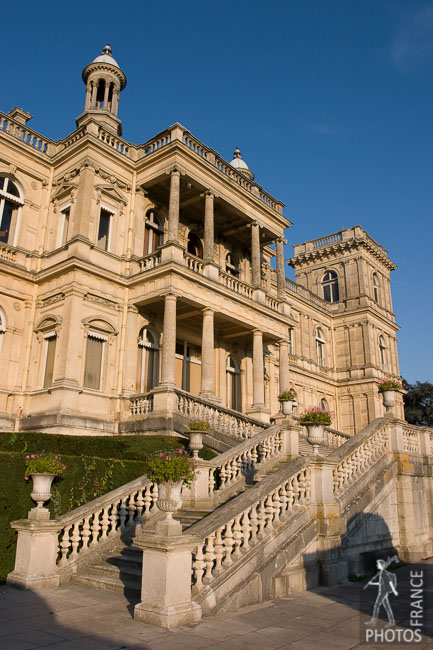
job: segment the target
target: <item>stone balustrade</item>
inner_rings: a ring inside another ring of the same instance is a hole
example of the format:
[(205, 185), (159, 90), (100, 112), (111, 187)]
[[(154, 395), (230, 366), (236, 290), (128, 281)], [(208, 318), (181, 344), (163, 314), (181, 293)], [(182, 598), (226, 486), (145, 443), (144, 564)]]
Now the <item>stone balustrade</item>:
[(120, 153), (126, 156), (129, 156), (130, 145), (125, 141), (104, 130), (103, 128), (99, 128), (98, 139), (107, 144)]
[(209, 470), (209, 496), (214, 495), (217, 491), (220, 497), (229, 488), (242, 480), (248, 479), (252, 482), (260, 469), (271, 461), (280, 459), (284, 448), (283, 433), (280, 426), (272, 426), (257, 434), (252, 438), (221, 454), (207, 463)]
[(311, 241), (314, 249), (318, 248), (332, 244), (342, 241), (342, 234), (340, 233), (336, 233), (323, 238)]
[(139, 525), (156, 507), (158, 486), (145, 477), (141, 477), (92, 501), (60, 517), (56, 521), (59, 531), (59, 547), (58, 566), (62, 568), (76, 561), (78, 556), (94, 548), (116, 534), (120, 534), (128, 527), (133, 524)]
[(256, 435), (260, 430), (265, 429), (267, 425), (231, 410), (223, 407), (211, 404), (208, 402), (190, 394), (176, 389), (176, 408), (177, 412), (189, 418), (208, 421), (213, 429), (234, 438), (241, 440), (248, 439)]
[(11, 262), (16, 262), (17, 253), (16, 249), (6, 244), (4, 244), (0, 243), (0, 258), (4, 259)]
[(219, 273), (219, 282), (224, 286), (237, 293), (241, 295), (249, 298), (253, 298), (253, 293), (254, 291), (252, 286), (242, 281), (230, 274), (220, 270)]
[(323, 309), (330, 311), (334, 310), (333, 303), (328, 303), (319, 296), (302, 286), (294, 282), (290, 278), (285, 278), (286, 290), (290, 292), (295, 293), (299, 296), (303, 297)]
[(405, 452), (413, 454), (420, 454), (421, 452), (420, 440), (419, 437), (420, 433), (417, 427), (413, 427), (405, 425), (402, 430), (404, 449)]
[(333, 471), (333, 476), (334, 492), (338, 494), (342, 492), (355, 482), (369, 470), (390, 449), (390, 442), (387, 422), (385, 418), (380, 418), (366, 427), (363, 432), (354, 437), (343, 447), (341, 447), (327, 457), (338, 461)]
[(233, 566), (239, 559), (245, 557), (259, 543), (274, 535), (275, 527), (297, 511), (296, 506), (308, 505), (311, 494), (311, 479), (310, 468), (304, 467), (305, 461), (298, 460), (294, 462), (295, 471), (287, 476), (280, 470), (270, 477), (258, 496), (256, 492), (245, 492), (236, 504), (229, 502), (204, 520), (193, 525), (188, 531), (191, 536), (198, 537), (199, 541), (192, 556), (192, 592), (196, 594)]
[(49, 155), (55, 153), (56, 146), (55, 142), (42, 136), (25, 125), (14, 119), (10, 116), (0, 112), (0, 131), (3, 131), (16, 138), (25, 144), (42, 153)]
[(148, 255), (144, 257), (139, 260), (139, 266), (140, 272), (150, 270), (161, 264), (161, 256), (160, 252), (156, 252)]
[(133, 416), (138, 415), (142, 415), (150, 413), (153, 411), (153, 396), (151, 392), (146, 394), (140, 395), (131, 398), (130, 413)]
[(202, 259), (184, 251), (184, 258), (185, 266), (196, 273), (203, 274), (204, 264)]
[(326, 441), (330, 447), (338, 448), (350, 440), (351, 436), (348, 435), (334, 429), (327, 428), (325, 431)]

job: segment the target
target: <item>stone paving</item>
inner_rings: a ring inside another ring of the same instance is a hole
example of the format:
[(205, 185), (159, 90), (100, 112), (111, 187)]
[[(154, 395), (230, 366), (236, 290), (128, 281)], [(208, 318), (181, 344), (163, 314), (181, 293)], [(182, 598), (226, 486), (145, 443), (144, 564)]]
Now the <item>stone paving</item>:
[[(240, 650), (344, 650), (352, 648), (413, 648), (433, 650), (433, 558), (416, 565), (408, 565), (397, 570), (399, 596), (390, 598), (397, 623), (395, 627), (385, 627), (387, 619), (383, 610), (375, 628), (370, 628), (364, 624), (370, 618), (377, 591), (376, 587), (364, 588), (366, 581), (350, 583), (334, 588), (321, 588), (206, 618), (202, 622), (168, 631), (157, 627), (136, 622), (132, 618), (133, 605), (123, 595), (90, 589), (79, 585), (68, 584), (55, 589), (44, 589), (36, 592), (24, 591), (5, 585), (0, 585), (0, 650), (30, 650), (36, 648), (48, 648), (52, 650)], [(397, 643), (387, 639), (396, 639), (406, 631), (406, 639), (413, 634), (409, 616), (411, 610), (410, 571), (423, 571), (424, 584), (422, 598), (424, 633), (421, 640)], [(366, 629), (376, 630), (376, 638), (366, 642)]]

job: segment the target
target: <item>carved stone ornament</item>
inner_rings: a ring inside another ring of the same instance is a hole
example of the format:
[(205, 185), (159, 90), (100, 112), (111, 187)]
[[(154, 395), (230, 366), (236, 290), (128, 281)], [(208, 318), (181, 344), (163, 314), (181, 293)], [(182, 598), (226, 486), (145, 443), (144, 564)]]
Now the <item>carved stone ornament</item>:
[(65, 299), (65, 295), (63, 292), (59, 292), (55, 294), (54, 294), (43, 299), (42, 302), (44, 307), (61, 301)]
[(84, 295), (84, 300), (101, 305), (108, 307), (111, 309), (116, 310), (119, 308), (119, 304), (117, 302), (113, 301), (101, 296), (89, 292)]

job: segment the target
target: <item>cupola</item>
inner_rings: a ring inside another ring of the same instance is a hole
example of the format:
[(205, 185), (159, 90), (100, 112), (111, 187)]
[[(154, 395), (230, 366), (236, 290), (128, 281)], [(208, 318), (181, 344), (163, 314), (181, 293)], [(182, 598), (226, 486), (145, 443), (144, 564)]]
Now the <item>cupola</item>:
[(254, 180), (254, 173), (250, 170), (249, 170), (248, 166), (241, 156), (241, 152), (237, 146), (233, 155), (233, 159), (229, 164), (236, 169), (241, 172), (251, 180)]
[(82, 75), (83, 80), (86, 85), (86, 95), (84, 112), (75, 120), (78, 127), (92, 120), (98, 122), (108, 130), (120, 136), (122, 132), (121, 122), (117, 117), (120, 92), (125, 88), (127, 81), (125, 75), (112, 55), (111, 46), (107, 44), (100, 55), (84, 68)]

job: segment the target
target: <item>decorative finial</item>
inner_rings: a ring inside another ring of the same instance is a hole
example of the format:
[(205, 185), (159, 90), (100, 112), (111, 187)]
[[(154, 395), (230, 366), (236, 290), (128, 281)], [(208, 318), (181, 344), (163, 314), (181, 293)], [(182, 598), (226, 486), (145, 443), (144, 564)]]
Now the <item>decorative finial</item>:
[(238, 147), (237, 146), (233, 154), (234, 158), (238, 158), (241, 159), (241, 153)]
[(102, 54), (106, 54), (111, 56), (112, 54), (112, 50), (109, 43), (108, 42), (102, 51)]

